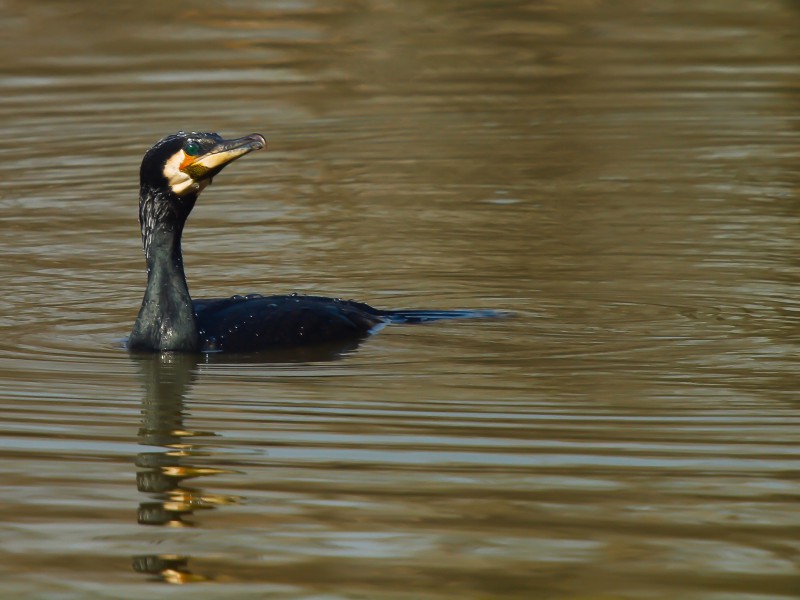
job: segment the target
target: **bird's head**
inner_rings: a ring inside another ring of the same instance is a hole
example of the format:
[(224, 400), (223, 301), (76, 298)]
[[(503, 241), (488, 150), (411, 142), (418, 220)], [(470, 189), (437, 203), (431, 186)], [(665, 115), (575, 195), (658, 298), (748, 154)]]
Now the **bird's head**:
[(252, 151), (266, 148), (266, 139), (260, 134), (253, 134), (240, 138), (227, 140), (215, 133), (180, 132), (163, 138), (146, 152), (143, 158), (140, 171), (140, 184), (143, 191), (155, 192), (179, 198), (197, 196), (227, 164)]

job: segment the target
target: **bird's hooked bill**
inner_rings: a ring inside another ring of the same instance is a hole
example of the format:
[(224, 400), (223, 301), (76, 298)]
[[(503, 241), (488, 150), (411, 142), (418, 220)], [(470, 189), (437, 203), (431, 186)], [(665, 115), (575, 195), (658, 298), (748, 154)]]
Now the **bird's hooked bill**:
[(166, 181), (171, 192), (179, 198), (189, 194), (199, 194), (226, 165), (252, 151), (266, 148), (266, 141), (263, 135), (255, 133), (237, 139), (225, 139), (216, 133), (181, 132), (165, 138), (147, 152), (143, 161), (143, 170), (153, 160), (162, 161), (161, 175)]
[(265, 137), (257, 132), (244, 137), (228, 140), (222, 140), (212, 146), (202, 153), (195, 156), (186, 154), (179, 169), (195, 180), (199, 180), (211, 177), (217, 173), (226, 165), (250, 152), (266, 148), (267, 144)]

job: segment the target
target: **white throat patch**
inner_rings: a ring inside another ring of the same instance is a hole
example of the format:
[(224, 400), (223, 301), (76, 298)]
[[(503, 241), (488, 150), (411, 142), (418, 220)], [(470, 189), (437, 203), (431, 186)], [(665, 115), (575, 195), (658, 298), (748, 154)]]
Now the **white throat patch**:
[(180, 150), (171, 157), (166, 162), (163, 169), (163, 174), (167, 181), (173, 193), (180, 197), (191, 192), (198, 193), (204, 189), (210, 182), (209, 180), (197, 181), (193, 179), (190, 175), (180, 170), (180, 166), (187, 157), (183, 150)]

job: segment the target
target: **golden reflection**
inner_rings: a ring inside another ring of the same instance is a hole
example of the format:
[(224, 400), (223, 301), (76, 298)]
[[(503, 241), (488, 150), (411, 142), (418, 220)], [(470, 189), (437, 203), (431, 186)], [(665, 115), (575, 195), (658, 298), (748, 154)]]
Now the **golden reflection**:
[[(138, 524), (178, 528), (195, 526), (192, 517), (196, 511), (211, 510), (219, 506), (235, 504), (241, 502), (241, 497), (211, 493), (199, 487), (186, 485), (187, 480), (237, 472), (206, 465), (213, 454), (203, 447), (195, 448), (195, 440), (217, 436), (214, 432), (189, 430), (184, 424), (185, 413), (184, 400), (194, 380), (198, 361), (197, 356), (161, 355), (133, 357), (139, 367), (144, 390), (142, 409), (142, 424), (138, 432), (139, 444), (161, 448), (157, 450), (142, 452), (136, 456), (135, 464), (139, 469), (136, 475), (137, 491), (149, 495), (149, 500), (140, 502), (137, 513)], [(188, 567), (189, 555), (139, 555), (133, 559), (134, 571), (155, 575), (164, 582), (178, 584), (208, 580), (206, 576), (193, 574)]]
[[(137, 522), (142, 525), (181, 528), (194, 527), (194, 513), (242, 502), (242, 497), (211, 493), (199, 487), (187, 485), (186, 480), (240, 472), (208, 465), (213, 459), (213, 452), (197, 441), (218, 436), (215, 432), (189, 429), (184, 424), (186, 413), (184, 401), (195, 379), (200, 356), (163, 354), (159, 355), (132, 355), (140, 373), (144, 394), (142, 405), (142, 421), (138, 433), (139, 444), (158, 448), (137, 454), (135, 461), (138, 470), (136, 476), (137, 490), (150, 498), (140, 503), (137, 512)], [(337, 360), (357, 348), (360, 340), (339, 343), (235, 357), (237, 363), (252, 362), (286, 364)], [(210, 580), (208, 576), (192, 573), (188, 567), (189, 555), (158, 554), (133, 557), (133, 569), (138, 572), (150, 574), (167, 583), (181, 584)], [(209, 355), (201, 358), (204, 362), (227, 361), (228, 357)], [(220, 581), (224, 576), (214, 576), (214, 581)]]
[(167, 583), (178, 584), (192, 583), (206, 581), (210, 581), (212, 578), (190, 572), (188, 565), (188, 557), (180, 555), (149, 555), (137, 556), (133, 558), (133, 569), (137, 572), (153, 575)]

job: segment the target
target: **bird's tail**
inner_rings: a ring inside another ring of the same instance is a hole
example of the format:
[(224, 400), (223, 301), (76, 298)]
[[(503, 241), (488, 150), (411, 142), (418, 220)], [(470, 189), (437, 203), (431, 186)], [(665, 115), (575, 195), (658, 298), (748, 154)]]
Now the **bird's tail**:
[(387, 319), (390, 323), (399, 324), (414, 324), (425, 323), (442, 320), (461, 319), (485, 319), (509, 317), (512, 313), (492, 310), (421, 310), (414, 309), (410, 310), (396, 310), (382, 311), (381, 316)]

